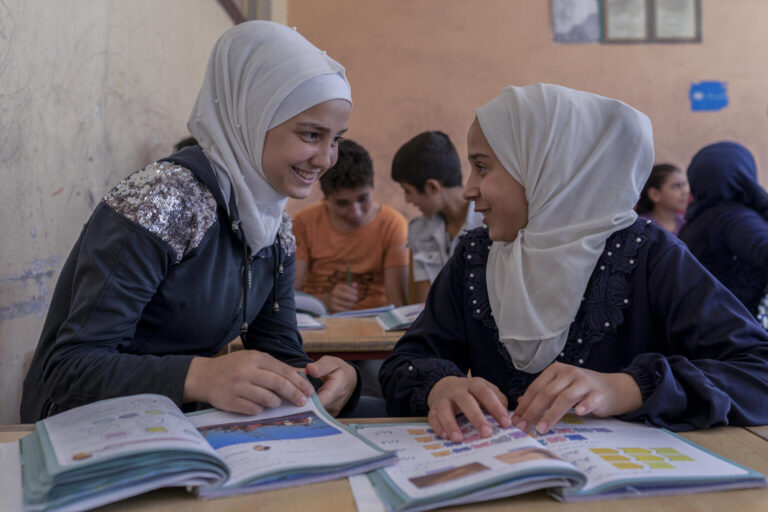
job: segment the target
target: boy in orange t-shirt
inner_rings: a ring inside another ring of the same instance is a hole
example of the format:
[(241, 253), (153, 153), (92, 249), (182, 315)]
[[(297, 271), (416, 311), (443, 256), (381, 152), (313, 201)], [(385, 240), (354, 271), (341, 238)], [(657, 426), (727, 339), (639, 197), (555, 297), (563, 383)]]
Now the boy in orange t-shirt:
[(319, 179), (326, 200), (301, 210), (293, 219), (293, 230), (297, 244), (295, 282), (295, 289), (314, 295), (324, 302), (331, 313), (389, 305), (400, 306), (406, 304), (408, 271), (407, 222), (400, 213), (385, 205), (380, 205), (373, 201), (373, 168), (371, 158), (363, 147), (350, 140), (342, 140), (339, 144), (337, 164)]

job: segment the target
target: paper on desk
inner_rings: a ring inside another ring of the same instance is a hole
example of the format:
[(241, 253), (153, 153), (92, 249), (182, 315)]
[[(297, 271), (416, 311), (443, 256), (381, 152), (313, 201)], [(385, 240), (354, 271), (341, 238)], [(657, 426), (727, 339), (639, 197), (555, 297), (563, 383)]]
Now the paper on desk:
[(376, 493), (370, 479), (364, 474), (360, 475), (354, 475), (349, 477), (349, 482), (358, 512), (386, 512), (386, 508)]
[(297, 320), (297, 325), (299, 330), (318, 330), (325, 329), (325, 326), (309, 314), (297, 312), (296, 314)]
[(0, 443), (0, 467), (2, 470), (0, 473), (0, 510), (9, 511), (22, 510), (22, 496), (21, 471), (19, 447), (19, 443), (15, 441), (14, 442)]

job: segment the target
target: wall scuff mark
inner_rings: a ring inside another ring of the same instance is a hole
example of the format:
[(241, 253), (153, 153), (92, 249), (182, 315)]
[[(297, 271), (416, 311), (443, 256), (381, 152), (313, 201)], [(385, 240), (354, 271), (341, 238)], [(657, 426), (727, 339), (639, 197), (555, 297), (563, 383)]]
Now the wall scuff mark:
[(30, 263), (28, 269), (17, 275), (0, 277), (0, 298), (9, 296), (17, 299), (20, 294), (18, 289), (21, 288), (22, 294), (27, 295), (31, 287), (33, 294), (22, 300), (16, 300), (8, 306), (0, 305), (0, 322), (29, 315), (43, 316), (46, 312), (49, 304), (49, 284), (59, 270), (62, 259), (60, 254), (47, 259), (35, 260)]

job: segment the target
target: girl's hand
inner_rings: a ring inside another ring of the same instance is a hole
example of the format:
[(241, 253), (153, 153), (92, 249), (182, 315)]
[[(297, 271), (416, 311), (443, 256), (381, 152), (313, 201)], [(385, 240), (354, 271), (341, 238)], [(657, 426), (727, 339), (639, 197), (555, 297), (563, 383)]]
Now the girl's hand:
[(543, 434), (572, 408), (578, 416), (591, 413), (599, 417), (613, 416), (633, 411), (642, 405), (641, 392), (633, 377), (625, 373), (601, 373), (558, 362), (554, 362), (537, 377), (518, 401), (518, 405), (512, 417), (512, 421), (519, 429), (528, 430), (534, 426), (538, 433)]
[(337, 357), (325, 355), (315, 362), (306, 365), (307, 374), (324, 382), (317, 392), (319, 401), (329, 413), (336, 417), (352, 395), (357, 385), (357, 373), (351, 365)]
[(222, 410), (252, 415), (260, 413), (265, 409), (280, 406), (284, 399), (298, 406), (304, 405), (308, 397), (314, 393), (314, 389), (310, 382), (299, 374), (305, 370), (287, 365), (267, 353), (255, 350), (242, 350), (217, 357), (195, 357), (190, 364), (185, 381), (183, 395), (183, 402), (197, 401), (207, 403)]
[(456, 414), (463, 413), (483, 438), (491, 435), (493, 431), (485, 417), (482, 409), (488, 411), (500, 426), (506, 427), (511, 424), (508, 408), (508, 401), (504, 395), (495, 385), (480, 377), (461, 377), (449, 376), (441, 379), (432, 387), (427, 400), (429, 408), (428, 420), (431, 427), (441, 438), (456, 442), (462, 441), (463, 437), (456, 420)]

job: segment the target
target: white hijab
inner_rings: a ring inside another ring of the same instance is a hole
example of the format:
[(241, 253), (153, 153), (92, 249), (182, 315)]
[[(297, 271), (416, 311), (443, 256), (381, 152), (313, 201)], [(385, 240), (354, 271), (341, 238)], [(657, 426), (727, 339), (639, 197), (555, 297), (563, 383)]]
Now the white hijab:
[(620, 101), (551, 84), (536, 84), (524, 87), (507, 87), (493, 100), (475, 111), (481, 129), (501, 164), (524, 188), (529, 207), (527, 225), (513, 242), (493, 242), (486, 271), (490, 306), (502, 340), (517, 369), (536, 374), (554, 361), (565, 345), (570, 325), (576, 316), (590, 277), (610, 235), (632, 224), (637, 217), (633, 207), (650, 172), (654, 158), (651, 123), (645, 115)]
[(269, 183), (262, 168), (262, 154), (266, 134), (269, 129), (320, 103), (333, 99), (352, 100), (343, 67), (309, 42), (295, 30), (273, 22), (251, 21), (240, 24), (224, 33), (215, 44), (195, 106), (188, 122), (188, 129), (198, 142), (212, 165), (226, 202), (233, 190), (245, 237), (254, 254), (273, 243), (281, 224), (283, 211), (287, 198), (276, 191)]

